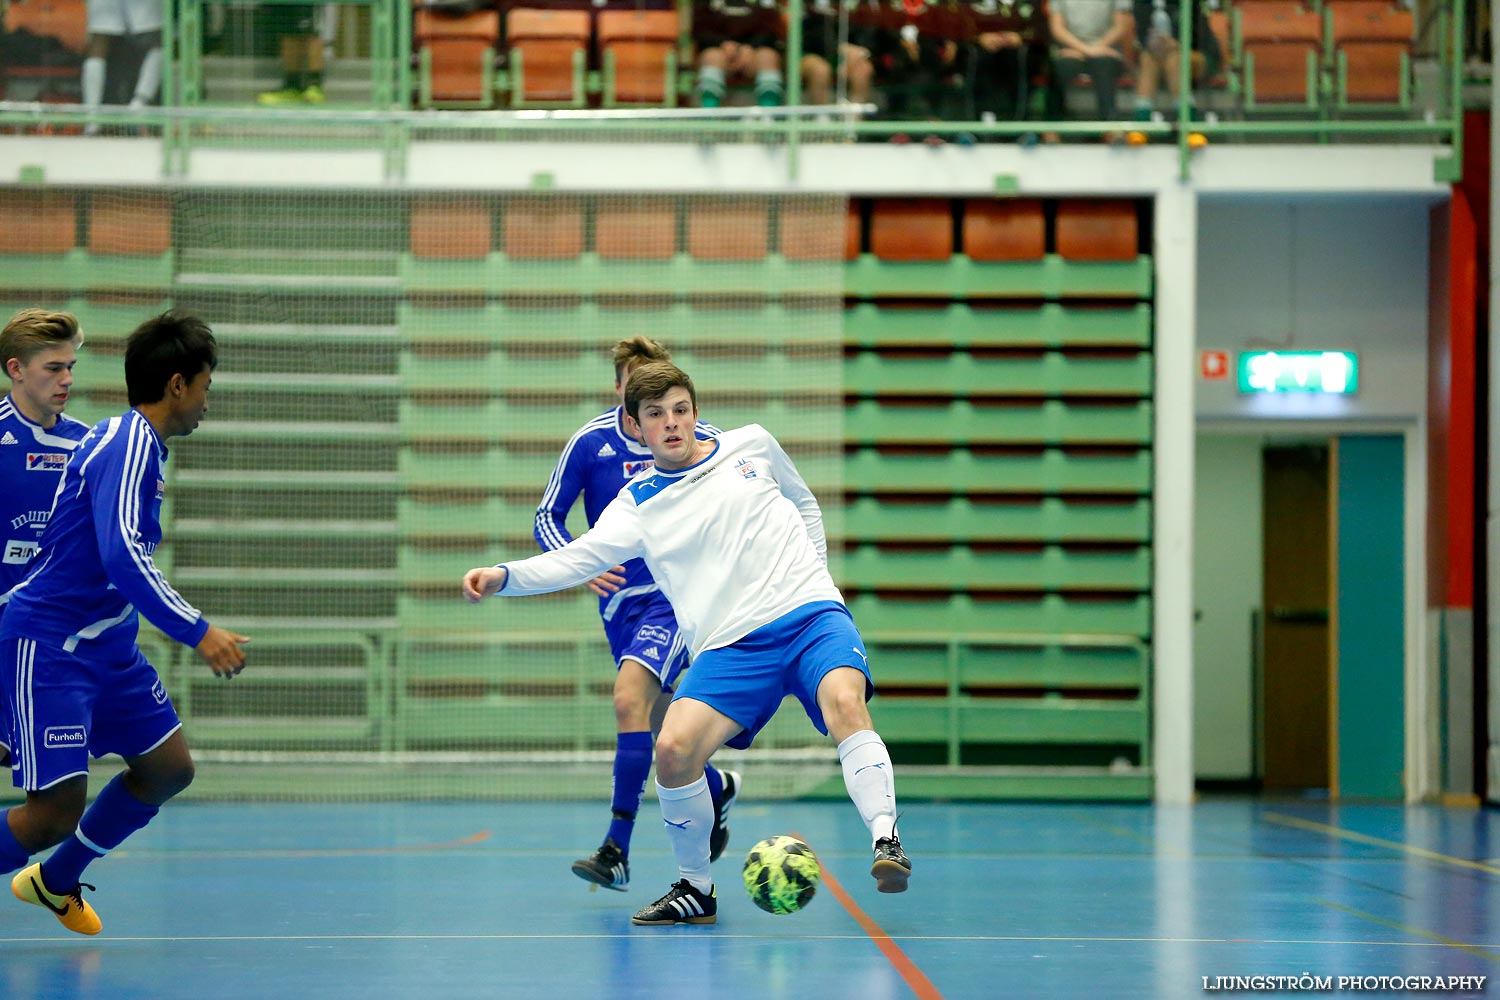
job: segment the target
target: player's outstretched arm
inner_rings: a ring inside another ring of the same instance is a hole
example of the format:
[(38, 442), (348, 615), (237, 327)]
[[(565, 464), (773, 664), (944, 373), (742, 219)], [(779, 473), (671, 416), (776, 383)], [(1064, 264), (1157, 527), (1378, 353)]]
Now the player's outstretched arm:
[(466, 573), (463, 580), (463, 596), (471, 603), (477, 603), (485, 597), (496, 593), (504, 587), (508, 570), (501, 566), (475, 567)]
[(228, 679), (236, 675), (245, 667), (245, 655), (242, 645), (250, 641), (249, 638), (210, 624), (206, 632), (195, 648), (197, 652), (208, 664), (216, 676)]

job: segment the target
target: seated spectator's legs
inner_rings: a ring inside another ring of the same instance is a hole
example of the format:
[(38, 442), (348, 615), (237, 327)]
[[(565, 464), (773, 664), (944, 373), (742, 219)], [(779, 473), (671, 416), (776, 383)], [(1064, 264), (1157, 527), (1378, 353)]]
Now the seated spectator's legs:
[(314, 21), (314, 7), (310, 5), (291, 5), (272, 8), (278, 30), (280, 58), (284, 79), (281, 89), (260, 94), (256, 100), (263, 105), (279, 105), (303, 103), (319, 103), (323, 102), (324, 46)]
[(868, 103), (872, 98), (874, 67), (870, 51), (862, 46), (849, 44), (841, 47), (842, 59), (841, 71), (847, 82), (847, 94), (850, 101), (856, 103)]
[[(1135, 117), (1139, 120), (1148, 120), (1151, 116), (1154, 98), (1160, 84), (1164, 81), (1170, 99), (1176, 103), (1180, 94), (1180, 47), (1175, 40), (1159, 40), (1151, 49), (1141, 52), (1138, 74)], [(1194, 50), (1191, 54), (1191, 74), (1195, 82), (1201, 78), (1206, 68), (1206, 60), (1203, 53)], [(1189, 105), (1193, 103), (1192, 95), (1188, 94)]]
[(700, 53), (697, 85), (699, 106), (706, 108), (716, 108), (722, 105), (727, 89), (728, 67), (731, 53), (739, 47), (732, 42), (726, 42), (721, 45), (705, 49)]
[(700, 54), (698, 80), (698, 99), (700, 107), (715, 108), (723, 104), (728, 85), (731, 81), (745, 79), (753, 81), (756, 103), (761, 106), (778, 106), (784, 102), (784, 87), (780, 53), (771, 47), (752, 47), (731, 41), (725, 41), (718, 45), (705, 49)]
[[(112, 40), (126, 35), (126, 18), (123, 0), (89, 0), (87, 7), (87, 20), (88, 34), (80, 81), (82, 101), (86, 109), (95, 110), (102, 104), (106, 77), (106, 64)], [(91, 124), (85, 126), (85, 134), (96, 134), (99, 126)]]
[(1081, 53), (1067, 48), (1054, 51), (1051, 60), (1051, 69), (1048, 97), (1048, 114), (1051, 119), (1060, 121), (1068, 118), (1067, 93), (1077, 77), (1086, 71), (1085, 60)]
[[(141, 63), (130, 103), (130, 107), (141, 107), (155, 99), (161, 82), (162, 68), (161, 32), (162, 26), (162, 5), (160, 0), (89, 0), (87, 7), (88, 36), (81, 73), (81, 89), (84, 107), (95, 109), (102, 105), (106, 82), (106, 66), (114, 39), (136, 34), (146, 44), (147, 52)], [(85, 134), (96, 134), (97, 125), (85, 127)]]
[(976, 109), (981, 115), (988, 112), (1000, 120), (1026, 118), (1028, 91), (1026, 48), (1019, 43), (1019, 35), (1014, 35), (1018, 43), (986, 47), (981, 43), (976, 60), (974, 81)]
[[(846, 99), (854, 103), (866, 103), (870, 101), (874, 74), (874, 66), (868, 49), (858, 45), (844, 44), (839, 47), (838, 81), (847, 88)], [(833, 89), (835, 74), (826, 57), (820, 53), (804, 54), (801, 65), (805, 101), (810, 104), (820, 105), (832, 103), (835, 99)]]
[(818, 105), (828, 104), (832, 102), (833, 69), (822, 55), (809, 54), (803, 56), (801, 63), (801, 73), (806, 103)]
[(161, 84), (163, 55), (161, 33), (159, 28), (156, 32), (143, 33), (139, 36), (146, 45), (147, 51), (143, 58), (130, 104), (131, 108), (139, 108), (155, 102)]
[(1154, 97), (1160, 85), (1160, 65), (1150, 50), (1142, 50), (1139, 55), (1137, 70), (1137, 78), (1134, 117), (1142, 121), (1150, 120), (1154, 102)]
[(1096, 103), (1096, 115), (1099, 120), (1113, 120), (1116, 114), (1116, 96), (1118, 80), (1124, 69), (1123, 59), (1118, 56), (1093, 56), (1084, 61), (1084, 67), (1092, 82)]
[[(87, 40), (81, 72), (81, 86), (82, 100), (86, 109), (95, 110), (102, 104), (106, 75), (106, 62), (109, 52), (111, 39), (119, 35), (93, 33), (93, 28)], [(89, 124), (85, 126), (85, 134), (96, 134), (98, 130), (97, 124)], [(97, 3), (91, 3), (88, 8), (91, 20)]]
[(785, 91), (781, 57), (779, 52), (769, 47), (760, 47), (753, 50), (754, 78), (755, 97), (757, 105), (764, 107), (779, 106), (784, 103)]

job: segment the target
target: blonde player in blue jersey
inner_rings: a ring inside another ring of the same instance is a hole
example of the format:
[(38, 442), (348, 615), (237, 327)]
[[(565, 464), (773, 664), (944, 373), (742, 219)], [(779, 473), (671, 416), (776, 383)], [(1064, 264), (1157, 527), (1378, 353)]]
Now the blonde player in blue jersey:
[[(15, 314), (0, 332), (0, 360), (10, 381), (10, 391), (0, 402), (0, 482), (7, 484), (0, 496), (0, 606), (5, 602), (7, 593), (23, 577), (49, 517), (55, 492), (68, 458), (89, 429), (87, 425), (63, 413), (70, 395), (77, 352), (83, 340), (76, 317), (69, 313), (27, 308)], [(0, 767), (8, 766), (10, 754), (7, 720), (0, 714)]]
[[(672, 607), (642, 560), (635, 558), (604, 571), (586, 584), (599, 598), (599, 612), (617, 672), (613, 692), (618, 738), (613, 767), (610, 825), (597, 851), (573, 863), (572, 872), (591, 883), (623, 892), (628, 888), (631, 838), (652, 760), (651, 719), (660, 695), (671, 692), (689, 662)], [(653, 454), (628, 431), (623, 406), (617, 405), (584, 425), (567, 443), (548, 482), (535, 516), (534, 535), (543, 550), (557, 550), (573, 540), (565, 525), (570, 510), (581, 495), (589, 527), (632, 477), (653, 466)], [(706, 765), (703, 771), (716, 809), (710, 847), (711, 861), (719, 858), (728, 840), (727, 815), (739, 792), (739, 775)], [(667, 348), (650, 338), (638, 336), (617, 342), (612, 351), (616, 394), (621, 400), (630, 372), (644, 363), (671, 360)], [(718, 429), (699, 421), (696, 436), (709, 439)]]
[(630, 558), (643, 558), (675, 610), (694, 662), (672, 700), (656, 742), (657, 794), (681, 877), (663, 897), (635, 914), (635, 924), (716, 923), (717, 902), (709, 868), (709, 840), (715, 812), (702, 767), (720, 745), (746, 749), (789, 693), (797, 696), (815, 727), (836, 741), (847, 790), (871, 834), (874, 854), (871, 872), (881, 892), (904, 892), (912, 868), (897, 837), (893, 769), (887, 748), (874, 730), (865, 702), (874, 693), (863, 642), (826, 567), (826, 541), (818, 503), (774, 437), (754, 424), (704, 440), (693, 433), (699, 413), (692, 380), (672, 364), (643, 364), (631, 374), (624, 391), (625, 412), (654, 457), (654, 468), (634, 476), (587, 533), (560, 549), (515, 562), (469, 570), (461, 584), (465, 599), (540, 594), (577, 585)]
[[(25, 802), (0, 815), (0, 873), (21, 869), (11, 882), (15, 897), (51, 911), (72, 932), (97, 934), (101, 920), (82, 896), (84, 867), (114, 849), (153, 818), (161, 805), (188, 786), (195, 771), (179, 719), (156, 671), (137, 648), (138, 611), (171, 638), (195, 648), (217, 676), (232, 677), (244, 667), (243, 637), (211, 624), (170, 586), (151, 558), (162, 537), (160, 522), (167, 440), (192, 433), (205, 413), (217, 346), (207, 325), (192, 316), (170, 312), (141, 324), (127, 339), (124, 364), (130, 409), (93, 427), (67, 463), (36, 558), (0, 613), (0, 704), (6, 709), (13, 741), (13, 782), (27, 794)], [(119, 754), (127, 764), (85, 810), (89, 755)], [(44, 862), (26, 865), (30, 855), (59, 844)]]

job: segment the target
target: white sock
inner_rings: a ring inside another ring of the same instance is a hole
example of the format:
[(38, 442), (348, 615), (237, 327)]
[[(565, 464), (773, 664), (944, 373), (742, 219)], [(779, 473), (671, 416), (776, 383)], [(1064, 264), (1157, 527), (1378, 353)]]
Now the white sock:
[(139, 72), (132, 102), (132, 106), (143, 106), (155, 98), (161, 82), (163, 58), (162, 50), (160, 46), (150, 49), (144, 58)]
[(871, 833), (873, 842), (893, 835), (896, 819), (893, 766), (887, 748), (878, 734), (870, 730), (862, 730), (851, 735), (837, 746), (847, 791)]
[(777, 70), (762, 70), (756, 73), (754, 84), (754, 90), (758, 100), (763, 96), (769, 96), (779, 100), (784, 94), (783, 74)]
[(101, 105), (105, 81), (105, 59), (101, 57), (90, 57), (85, 59), (82, 66), (81, 83), (83, 102), (86, 107), (97, 108)]
[(706, 895), (712, 891), (713, 883), (710, 873), (710, 833), (714, 823), (714, 807), (705, 776), (701, 772), (696, 781), (678, 788), (665, 788), (657, 781), (656, 789), (663, 818), (681, 876)]
[(708, 66), (701, 69), (698, 76), (698, 85), (700, 93), (708, 95), (717, 101), (721, 101), (725, 94), (727, 87), (726, 77), (723, 68)]

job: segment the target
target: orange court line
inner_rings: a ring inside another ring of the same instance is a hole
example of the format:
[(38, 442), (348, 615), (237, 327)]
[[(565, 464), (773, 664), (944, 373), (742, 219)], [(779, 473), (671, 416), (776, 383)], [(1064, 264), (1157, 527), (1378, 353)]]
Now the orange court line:
[[(824, 867), (821, 874), (821, 880), (877, 946), (920, 1000), (943, 1000), (942, 995), (925, 975), (890, 937), (852, 898), (833, 875)], [(799, 833), (793, 831), (792, 836), (805, 840)]]

